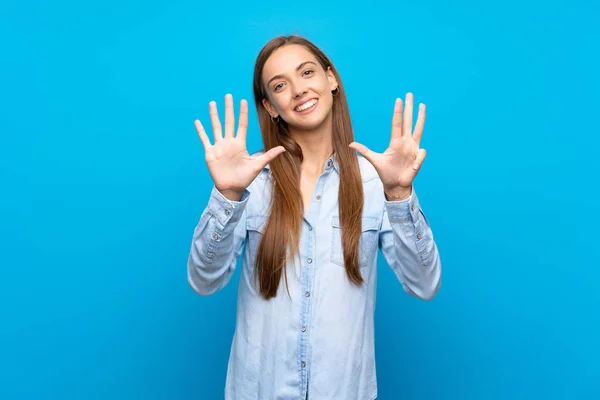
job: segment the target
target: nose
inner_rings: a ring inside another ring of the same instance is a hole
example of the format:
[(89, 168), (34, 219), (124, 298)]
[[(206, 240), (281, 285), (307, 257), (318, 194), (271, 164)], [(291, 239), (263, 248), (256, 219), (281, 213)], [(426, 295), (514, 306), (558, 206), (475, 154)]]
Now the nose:
[(301, 98), (307, 91), (306, 86), (302, 83), (301, 82), (299, 83), (294, 84), (293, 89), (294, 97), (297, 98)]

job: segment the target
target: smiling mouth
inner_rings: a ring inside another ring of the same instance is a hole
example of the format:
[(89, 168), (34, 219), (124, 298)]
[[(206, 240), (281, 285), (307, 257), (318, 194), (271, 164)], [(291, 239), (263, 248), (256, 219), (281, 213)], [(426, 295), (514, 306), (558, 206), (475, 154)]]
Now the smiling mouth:
[(316, 106), (319, 100), (315, 99), (311, 99), (300, 105), (294, 108), (295, 111), (301, 113), (306, 113), (312, 111)]

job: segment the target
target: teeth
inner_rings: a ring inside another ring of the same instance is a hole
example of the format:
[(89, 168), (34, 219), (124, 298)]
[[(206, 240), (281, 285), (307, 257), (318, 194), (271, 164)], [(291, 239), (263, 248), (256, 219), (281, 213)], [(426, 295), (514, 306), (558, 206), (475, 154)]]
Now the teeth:
[(307, 109), (313, 106), (318, 101), (315, 99), (313, 99), (297, 107), (296, 106), (296, 111), (302, 111)]

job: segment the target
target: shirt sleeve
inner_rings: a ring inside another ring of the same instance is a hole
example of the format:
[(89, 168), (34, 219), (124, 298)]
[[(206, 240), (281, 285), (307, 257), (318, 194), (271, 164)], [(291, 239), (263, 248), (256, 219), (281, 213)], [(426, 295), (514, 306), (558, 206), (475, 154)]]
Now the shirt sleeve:
[(380, 233), (379, 246), (384, 257), (393, 270), (407, 293), (413, 296), (426, 300), (432, 299), (438, 292), (441, 282), (441, 265), (439, 252), (433, 236), (431, 228), (420, 206), (417, 195), (413, 187), (412, 193), (408, 199), (397, 201), (385, 201), (384, 214)]
[(224, 197), (214, 186), (209, 201), (201, 216), (193, 234), (192, 243), (187, 265), (188, 281), (194, 291), (203, 296), (208, 296), (222, 289), (229, 281), (235, 270), (238, 257), (240, 256), (246, 237), (245, 209), (250, 195), (249, 190), (245, 190), (240, 201), (231, 201)]

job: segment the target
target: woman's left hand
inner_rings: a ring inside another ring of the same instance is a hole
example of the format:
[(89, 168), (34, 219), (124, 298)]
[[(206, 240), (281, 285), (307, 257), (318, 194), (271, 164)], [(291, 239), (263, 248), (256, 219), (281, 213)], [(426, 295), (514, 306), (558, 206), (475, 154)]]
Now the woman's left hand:
[(426, 156), (426, 150), (418, 148), (423, 133), (426, 111), (425, 104), (420, 104), (414, 132), (412, 134), (413, 94), (407, 92), (403, 115), (403, 101), (399, 98), (395, 102), (390, 144), (384, 153), (376, 153), (359, 143), (354, 142), (349, 146), (358, 152), (374, 166), (378, 173), (386, 191), (393, 191), (410, 190), (413, 182)]

